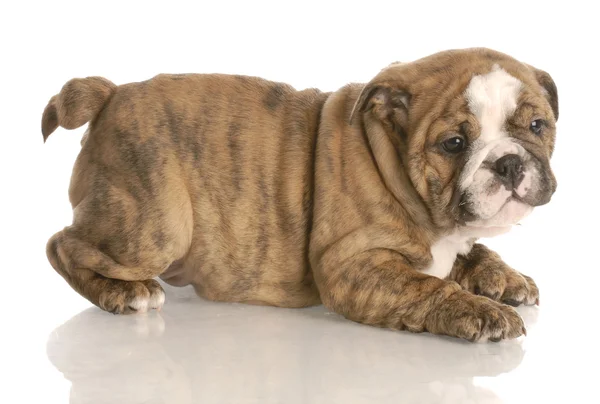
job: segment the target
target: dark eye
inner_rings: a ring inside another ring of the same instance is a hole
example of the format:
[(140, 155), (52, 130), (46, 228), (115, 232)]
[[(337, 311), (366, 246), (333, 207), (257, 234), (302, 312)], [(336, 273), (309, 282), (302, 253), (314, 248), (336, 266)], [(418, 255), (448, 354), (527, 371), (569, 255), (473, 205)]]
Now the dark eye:
[(540, 119), (538, 119), (533, 121), (532, 121), (530, 125), (530, 129), (534, 134), (538, 135), (540, 134), (542, 130), (544, 125), (544, 121)]
[(464, 150), (466, 146), (466, 142), (465, 139), (459, 136), (456, 136), (443, 141), (442, 145), (445, 151), (449, 152), (450, 153), (458, 153)]

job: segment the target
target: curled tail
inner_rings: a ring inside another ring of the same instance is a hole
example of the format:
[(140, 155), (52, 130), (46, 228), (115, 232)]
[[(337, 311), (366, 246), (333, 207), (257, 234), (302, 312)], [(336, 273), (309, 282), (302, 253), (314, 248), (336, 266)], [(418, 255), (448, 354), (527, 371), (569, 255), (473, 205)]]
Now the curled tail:
[(58, 126), (68, 129), (75, 129), (94, 119), (115, 91), (116, 85), (108, 80), (101, 77), (74, 78), (65, 84), (59, 93), (51, 98), (43, 113), (42, 120), (42, 133), (45, 141)]

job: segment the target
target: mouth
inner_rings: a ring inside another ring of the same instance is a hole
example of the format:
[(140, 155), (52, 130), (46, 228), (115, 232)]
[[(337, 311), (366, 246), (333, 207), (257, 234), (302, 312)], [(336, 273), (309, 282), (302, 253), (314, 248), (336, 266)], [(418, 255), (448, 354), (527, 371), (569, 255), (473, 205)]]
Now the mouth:
[(492, 144), (489, 149), (474, 150), (468, 158), (450, 202), (455, 219), (458, 225), (485, 227), (510, 227), (518, 223), (532, 212), (534, 208), (548, 202), (552, 194), (551, 189), (555, 182), (549, 167), (522, 146), (509, 139), (502, 142)]
[(464, 226), (467, 222), (471, 222), (476, 220), (480, 217), (471, 211), (472, 202), (468, 201), (463, 197), (458, 205), (458, 215), (457, 220), (458, 224)]
[(521, 203), (530, 206), (521, 196), (519, 196), (515, 189), (512, 191), (512, 195), (508, 198), (506, 203), (508, 203), (512, 201), (520, 202)]
[[(463, 193), (458, 204), (458, 214), (457, 221), (459, 225), (467, 225), (479, 222), (484, 222), (489, 221), (509, 207), (509, 204), (513, 203), (525, 210), (530, 210), (534, 208), (513, 190), (511, 194), (506, 199), (499, 207), (495, 213), (488, 217), (483, 217), (473, 210), (475, 204), (469, 198), (468, 193)], [(518, 224), (516, 223), (506, 223), (509, 224)]]

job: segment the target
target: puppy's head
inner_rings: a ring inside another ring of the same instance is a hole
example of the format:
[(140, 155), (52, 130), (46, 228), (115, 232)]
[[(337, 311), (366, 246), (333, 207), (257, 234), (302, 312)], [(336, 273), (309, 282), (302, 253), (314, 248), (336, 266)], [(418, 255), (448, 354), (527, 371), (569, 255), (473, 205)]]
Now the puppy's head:
[(501, 53), (486, 49), (465, 49), (442, 52), (414, 62), (390, 65), (363, 88), (352, 113), (351, 122), (361, 113), (366, 131), (382, 131), (390, 138), (414, 188), (427, 206), (435, 224), (444, 227), (459, 225), (481, 228), (506, 228), (528, 215), (534, 207), (547, 203), (556, 189), (556, 181), (549, 164), (554, 146), (556, 121), (558, 117), (558, 98), (555, 84), (548, 74)]

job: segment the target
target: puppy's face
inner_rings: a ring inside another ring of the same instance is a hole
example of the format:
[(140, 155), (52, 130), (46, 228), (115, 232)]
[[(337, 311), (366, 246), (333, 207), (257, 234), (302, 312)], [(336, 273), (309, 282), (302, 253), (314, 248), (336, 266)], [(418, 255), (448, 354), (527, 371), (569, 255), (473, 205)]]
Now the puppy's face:
[(473, 226), (504, 226), (514, 224), (530, 213), (533, 207), (547, 203), (556, 189), (556, 183), (549, 164), (555, 138), (555, 117), (544, 94), (547, 90), (539, 86), (529, 86), (496, 64), (488, 73), (473, 76), (463, 93), (468, 109), (469, 119), (465, 125), (464, 133), (449, 141), (451, 150), (456, 148), (455, 143), (466, 143), (465, 150), (461, 149), (465, 162), (461, 169), (454, 191), (460, 197), (457, 211), (460, 219)]
[(558, 116), (558, 105), (556, 87), (548, 74), (504, 55), (487, 49), (469, 49), (440, 53), (412, 63), (391, 65), (366, 86), (357, 103), (357, 109), (376, 117), (392, 138), (407, 169), (410, 180), (429, 210), (435, 224), (445, 227), (460, 225), (479, 228), (502, 229), (518, 222), (530, 213), (534, 207), (547, 203), (556, 189), (556, 182), (549, 164), (554, 145), (555, 123)]

